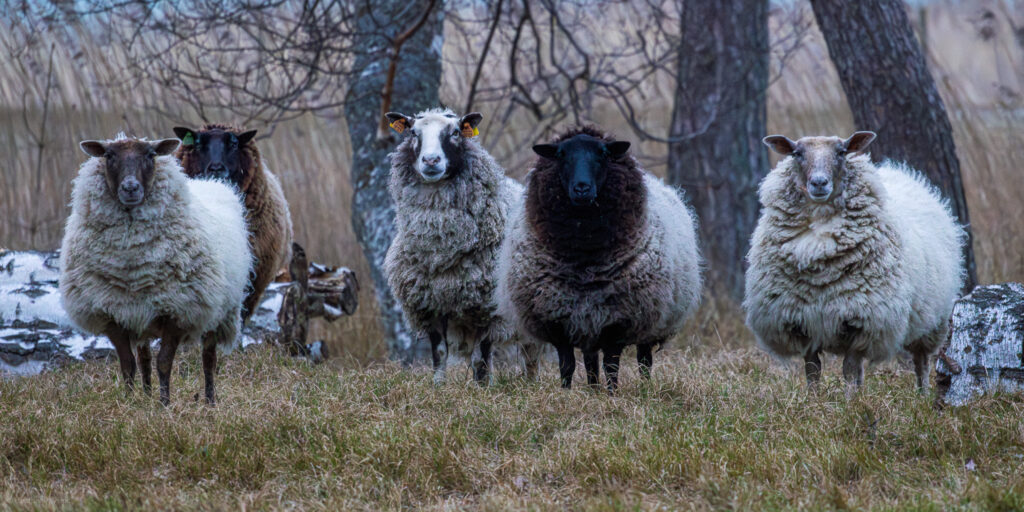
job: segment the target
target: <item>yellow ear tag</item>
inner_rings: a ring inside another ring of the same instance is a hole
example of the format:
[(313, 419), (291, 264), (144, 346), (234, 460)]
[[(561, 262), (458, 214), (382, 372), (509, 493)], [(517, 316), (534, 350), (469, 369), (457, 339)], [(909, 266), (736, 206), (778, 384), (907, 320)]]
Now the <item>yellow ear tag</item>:
[(473, 127), (467, 122), (463, 124), (461, 132), (462, 136), (466, 138), (471, 138), (479, 135), (479, 130), (475, 127)]
[(405, 124), (405, 120), (400, 118), (389, 124), (390, 127), (398, 133), (401, 134), (406, 128)]

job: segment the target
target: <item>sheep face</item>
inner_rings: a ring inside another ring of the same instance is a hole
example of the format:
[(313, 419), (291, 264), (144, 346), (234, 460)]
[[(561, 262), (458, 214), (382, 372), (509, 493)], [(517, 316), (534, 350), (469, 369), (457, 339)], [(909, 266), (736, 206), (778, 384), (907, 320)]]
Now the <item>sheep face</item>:
[(577, 206), (594, 204), (607, 175), (607, 160), (623, 157), (631, 144), (626, 141), (614, 141), (606, 143), (594, 137), (584, 134), (579, 134), (557, 144), (542, 144), (533, 146), (534, 152), (543, 158), (556, 162), (561, 183), (572, 204)]
[(192, 177), (197, 177), (217, 179), (231, 183), (241, 189), (246, 180), (246, 166), (244, 160), (244, 147), (251, 142), (258, 131), (252, 130), (237, 134), (230, 131), (215, 129), (204, 131), (197, 131), (183, 127), (175, 127), (174, 132), (181, 139), (186, 151), (191, 151), (194, 155), (198, 164), (199, 174)]
[(817, 203), (828, 203), (842, 194), (843, 180), (846, 169), (845, 161), (846, 157), (864, 150), (876, 137), (875, 132), (861, 131), (855, 133), (845, 140), (838, 137), (804, 137), (794, 142), (783, 135), (774, 135), (763, 138), (763, 143), (779, 154), (792, 157), (801, 172), (795, 174), (796, 183), (810, 201)]
[(178, 139), (167, 139), (156, 141), (149, 141), (137, 139), (121, 139), (113, 141), (83, 141), (80, 145), (85, 153), (105, 160), (105, 174), (108, 192), (125, 206), (130, 208), (142, 204), (146, 197), (146, 193), (152, 184), (155, 171), (155, 157), (172, 154), (179, 145)]
[(392, 128), (400, 133), (408, 128), (415, 139), (413, 149), (416, 153), (413, 163), (414, 168), (424, 183), (434, 183), (457, 174), (465, 167), (464, 148), (467, 139), (476, 135), (476, 128), (482, 119), (482, 114), (474, 112), (459, 118), (451, 110), (429, 110), (418, 114), (413, 118), (394, 112), (386, 114)]

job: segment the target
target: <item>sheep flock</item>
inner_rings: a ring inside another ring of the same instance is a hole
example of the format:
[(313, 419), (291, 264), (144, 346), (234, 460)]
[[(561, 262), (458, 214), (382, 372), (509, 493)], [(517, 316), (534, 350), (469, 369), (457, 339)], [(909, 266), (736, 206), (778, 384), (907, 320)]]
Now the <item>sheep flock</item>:
[[(579, 349), (588, 386), (616, 392), (622, 349), (635, 344), (640, 376), (651, 380), (655, 351), (679, 334), (704, 297), (698, 218), (686, 202), (687, 194), (643, 169), (626, 142), (595, 126), (573, 126), (532, 148), (533, 161), (524, 185), (513, 179), (478, 140), (483, 115), (433, 108), (411, 115), (393, 112), (384, 116), (393, 131), (389, 190), (395, 209), (395, 233), (382, 269), (410, 331), (431, 348), (434, 380), (441, 387), (453, 362), (465, 359), (477, 384), (491, 383), (498, 359), (519, 367), (527, 381), (535, 380), (546, 349), (557, 355), (562, 387), (571, 387)], [(207, 403), (214, 404), (218, 349), (231, 349), (267, 285), (289, 266), (293, 232), (288, 205), (278, 180), (254, 146), (255, 131), (226, 124), (206, 124), (197, 129), (176, 127), (177, 138), (154, 140), (124, 136), (80, 143), (88, 157), (75, 178), (59, 263), (62, 303), (72, 320), (85, 331), (108, 336), (115, 348), (125, 386), (131, 391), (140, 368), (144, 391), (151, 392), (151, 341), (160, 340), (156, 363), (162, 403), (168, 404), (172, 362), (179, 346), (200, 345)], [(867, 151), (876, 134), (858, 131), (848, 138), (768, 136), (762, 142), (783, 157), (759, 185), (761, 214), (751, 238), (743, 303), (747, 324), (764, 350), (781, 358), (802, 358), (808, 387), (815, 390), (821, 377), (822, 352), (841, 356), (849, 394), (863, 383), (864, 363), (885, 361), (907, 351), (914, 364), (919, 389), (927, 389), (931, 357), (947, 338), (952, 309), (964, 281), (964, 231), (937, 190), (921, 174), (899, 162), (873, 162)]]

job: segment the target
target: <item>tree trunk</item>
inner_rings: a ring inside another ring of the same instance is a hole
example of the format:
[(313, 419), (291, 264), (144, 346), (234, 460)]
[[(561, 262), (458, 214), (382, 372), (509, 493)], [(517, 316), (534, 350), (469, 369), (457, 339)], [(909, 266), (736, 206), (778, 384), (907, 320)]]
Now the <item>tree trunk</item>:
[[(413, 26), (422, 15), (427, 2), (384, 1), (360, 3), (358, 29), (353, 41), (357, 54), (351, 87), (345, 111), (353, 153), (351, 176), (353, 183), (352, 220), (355, 232), (369, 263), (378, 301), (390, 357), (407, 363), (429, 359), (429, 349), (407, 330), (400, 308), (388, 287), (382, 271), (385, 256), (395, 232), (393, 206), (387, 189), (390, 164), (387, 155), (397, 145), (397, 137), (391, 134), (379, 139), (377, 135), (381, 116), (382, 96), (392, 43), (384, 34), (388, 34), (391, 38)], [(392, 110), (411, 114), (439, 104), (438, 88), (440, 83), (441, 67), (442, 9), (434, 8), (426, 22), (401, 46), (394, 84)], [(389, 26), (380, 27), (381, 20), (388, 20)]]
[(968, 242), (963, 249), (968, 271), (964, 292), (976, 286), (977, 278), (967, 206), (950, 123), (943, 103), (907, 16), (901, 0), (811, 0), (812, 7), (827, 44), (830, 56), (835, 65), (858, 129), (874, 130), (879, 138), (869, 147), (874, 158), (904, 161), (927, 176), (949, 200), (953, 212), (968, 230)]
[(768, 77), (768, 53), (767, 0), (710, 2), (687, 0), (683, 5), (676, 94), (669, 135), (673, 138), (697, 134), (691, 139), (670, 143), (668, 173), (669, 182), (685, 189), (698, 218), (703, 253), (707, 263), (707, 284), (712, 291), (741, 301), (743, 294), (744, 261), (758, 213), (757, 188), (760, 180), (769, 170), (766, 149), (761, 142), (766, 130), (766, 92)]

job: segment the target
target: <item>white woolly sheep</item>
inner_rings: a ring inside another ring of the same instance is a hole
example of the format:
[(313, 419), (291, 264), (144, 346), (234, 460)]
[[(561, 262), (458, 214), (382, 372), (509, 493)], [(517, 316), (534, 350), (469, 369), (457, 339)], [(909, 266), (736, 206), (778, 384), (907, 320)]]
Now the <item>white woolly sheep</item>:
[(132, 350), (136, 348), (146, 394), (151, 392), (149, 341), (157, 336), (161, 339), (157, 362), (161, 403), (169, 403), (169, 379), (174, 356), (179, 344), (201, 340), (206, 402), (213, 404), (217, 344), (233, 345), (239, 327), (241, 304), (252, 263), (242, 203), (230, 186), (215, 181), (189, 180), (172, 154), (179, 144), (177, 138), (157, 141), (129, 138), (121, 134), (114, 140), (81, 142), (82, 149), (92, 157), (83, 164), (73, 184), (71, 209), (61, 249), (60, 289), (63, 305), (72, 321), (88, 332), (106, 335), (115, 347), (128, 390), (133, 389), (136, 363)]
[(653, 349), (678, 333), (699, 302), (702, 283), (694, 216), (675, 191), (641, 168), (628, 153), (629, 142), (615, 141), (593, 126), (569, 129), (552, 143), (533, 147), (540, 157), (528, 177), (526, 203), (511, 221), (501, 253), (499, 276), (499, 310), (529, 335), (554, 345), (558, 352), (562, 387), (570, 388), (575, 367), (574, 346), (582, 349), (589, 385), (598, 385), (598, 350), (603, 352), (607, 388), (613, 393), (617, 383), (620, 353), (626, 345), (636, 344), (640, 373), (649, 378)]
[[(444, 379), (450, 346), (462, 357), (471, 357), (476, 381), (483, 384), (489, 377), (492, 346), (509, 345), (517, 340), (507, 322), (497, 315), (494, 296), (497, 255), (509, 213), (522, 198), (522, 186), (508, 177), (487, 151), (473, 139), (482, 114), (470, 113), (460, 119), (449, 109), (431, 109), (410, 117), (397, 113), (388, 113), (387, 117), (396, 131), (409, 133), (390, 156), (392, 162), (389, 190), (396, 207), (396, 234), (387, 253), (384, 269), (389, 285), (402, 307), (407, 322), (413, 330), (428, 337), (431, 344), (436, 383)], [(536, 374), (536, 353), (531, 346), (525, 348), (527, 376), (531, 378)]]
[(794, 142), (783, 136), (765, 137), (764, 144), (785, 156), (760, 185), (761, 216), (752, 237), (744, 303), (749, 326), (763, 346), (780, 357), (804, 356), (808, 387), (815, 388), (821, 376), (820, 351), (844, 355), (843, 372), (850, 392), (863, 382), (863, 360), (886, 361), (902, 347), (912, 353), (919, 389), (928, 388), (928, 358), (945, 339), (952, 308), (963, 282), (964, 270), (961, 255), (964, 233), (940, 195), (921, 175), (902, 164), (887, 162), (877, 166), (862, 152), (876, 138), (874, 132), (857, 132), (845, 140), (835, 137), (806, 137)]

